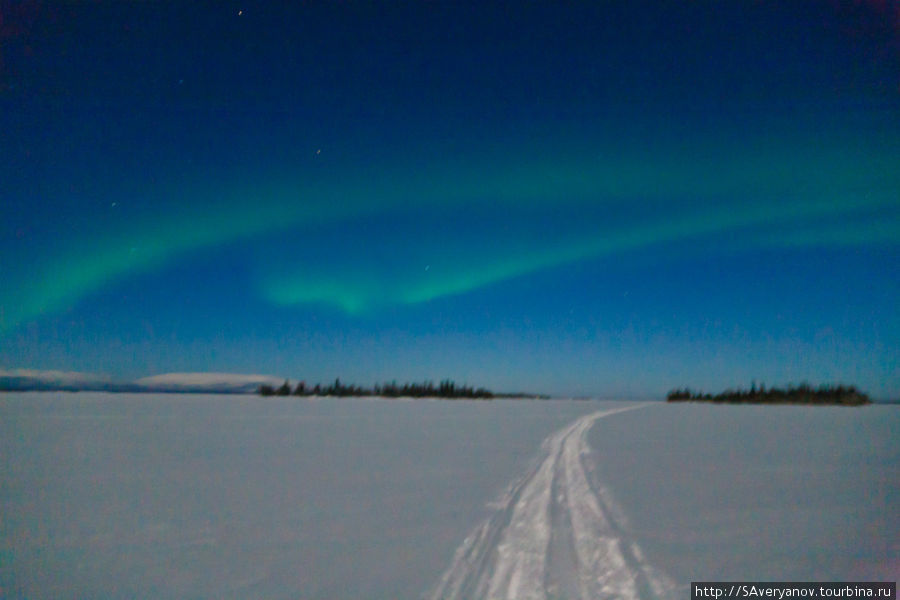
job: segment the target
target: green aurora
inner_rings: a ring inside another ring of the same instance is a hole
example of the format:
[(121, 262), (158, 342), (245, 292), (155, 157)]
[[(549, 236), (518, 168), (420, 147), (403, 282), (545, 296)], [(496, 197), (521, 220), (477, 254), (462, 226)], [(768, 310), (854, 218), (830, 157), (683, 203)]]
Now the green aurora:
[(266, 182), (200, 183), (185, 191), (146, 190), (148, 194), (165, 194), (169, 208), (156, 215), (96, 228), (104, 233), (77, 231), (15, 268), (6, 268), (13, 282), (0, 293), (0, 330), (7, 331), (44, 315), (68, 309), (88, 295), (126, 277), (163, 268), (176, 257), (241, 241), (260, 242), (278, 233), (313, 230), (349, 221), (390, 214), (476, 214), (487, 209), (512, 215), (572, 214), (589, 211), (595, 216), (576, 226), (544, 235), (533, 229), (492, 232), (495, 244), (443, 235), (423, 237), (408, 231), (427, 273), (411, 272), (368, 260), (364, 251), (349, 257), (339, 251), (323, 265), (303, 263), (303, 252), (291, 248), (278, 264), (259, 265), (258, 294), (275, 304), (323, 303), (354, 314), (391, 304), (415, 304), (484, 287), (503, 280), (569, 263), (694, 238), (740, 235), (741, 243), (752, 246), (878, 244), (900, 241), (900, 145), (887, 135), (793, 136), (791, 144), (772, 144), (763, 139), (717, 144), (711, 139), (646, 148), (617, 148), (612, 143), (586, 158), (583, 149), (567, 160), (535, 162), (524, 152), (497, 160), (496, 154), (450, 160), (428, 167), (387, 164), (354, 171), (333, 180), (307, 185), (288, 175), (274, 175)]

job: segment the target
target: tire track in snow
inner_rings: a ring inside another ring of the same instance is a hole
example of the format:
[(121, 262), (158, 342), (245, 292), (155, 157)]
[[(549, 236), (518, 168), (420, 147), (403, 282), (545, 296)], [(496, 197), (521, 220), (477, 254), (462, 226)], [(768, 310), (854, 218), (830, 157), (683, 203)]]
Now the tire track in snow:
[(670, 580), (647, 564), (640, 549), (627, 533), (628, 527), (624, 515), (598, 480), (590, 463), (587, 434), (596, 420), (618, 413), (648, 406), (641, 404), (597, 412), (584, 416), (544, 440), (538, 462), (524, 477), (511, 486), (498, 503), (498, 510), (470, 534), (456, 552), (450, 566), (427, 598), (431, 600), (553, 600), (562, 598), (588, 600), (611, 598), (630, 600), (663, 599), (672, 597), (675, 587)]

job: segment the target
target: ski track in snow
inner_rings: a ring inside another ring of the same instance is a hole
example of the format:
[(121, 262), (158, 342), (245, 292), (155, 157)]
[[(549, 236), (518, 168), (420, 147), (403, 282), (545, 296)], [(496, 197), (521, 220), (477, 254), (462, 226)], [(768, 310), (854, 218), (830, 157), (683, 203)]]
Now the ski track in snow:
[(648, 405), (642, 404), (595, 412), (582, 417), (546, 439), (535, 467), (510, 487), (497, 504), (498, 510), (474, 530), (457, 550), (450, 566), (433, 590), (425, 597), (431, 600), (577, 600), (621, 599), (626, 600), (666, 600), (677, 595), (674, 583), (647, 563), (640, 549), (630, 536), (626, 518), (595, 474), (586, 437), (595, 420)]

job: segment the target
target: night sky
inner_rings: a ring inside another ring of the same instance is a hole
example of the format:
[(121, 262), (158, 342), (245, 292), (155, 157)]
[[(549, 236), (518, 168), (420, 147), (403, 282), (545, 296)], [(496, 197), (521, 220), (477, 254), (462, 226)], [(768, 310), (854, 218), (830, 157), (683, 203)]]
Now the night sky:
[(896, 2), (307, 3), (1, 2), (0, 19), (0, 367), (88, 371), (123, 379), (174, 371), (262, 373), (312, 381), (376, 382), (451, 378), (496, 390), (634, 397), (657, 396), (683, 384), (713, 392), (734, 385), (841, 382), (856, 384), (876, 397), (900, 397), (900, 9)]

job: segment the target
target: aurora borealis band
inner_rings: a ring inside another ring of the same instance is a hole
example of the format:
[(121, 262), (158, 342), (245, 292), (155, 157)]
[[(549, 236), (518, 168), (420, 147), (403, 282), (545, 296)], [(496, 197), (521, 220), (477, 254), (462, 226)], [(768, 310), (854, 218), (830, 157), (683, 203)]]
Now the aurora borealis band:
[(450, 377), (492, 387), (552, 393), (651, 396), (685, 383), (711, 388), (756, 382), (847, 381), (883, 397), (900, 395), (900, 39), (896, 9), (882, 3), (676, 5), (430, 4), (420, 6), (213, 4), (49, 6), (24, 3), (4, 19), (0, 187), (0, 367), (91, 371), (126, 377), (169, 371), (230, 371), (361, 382)]

